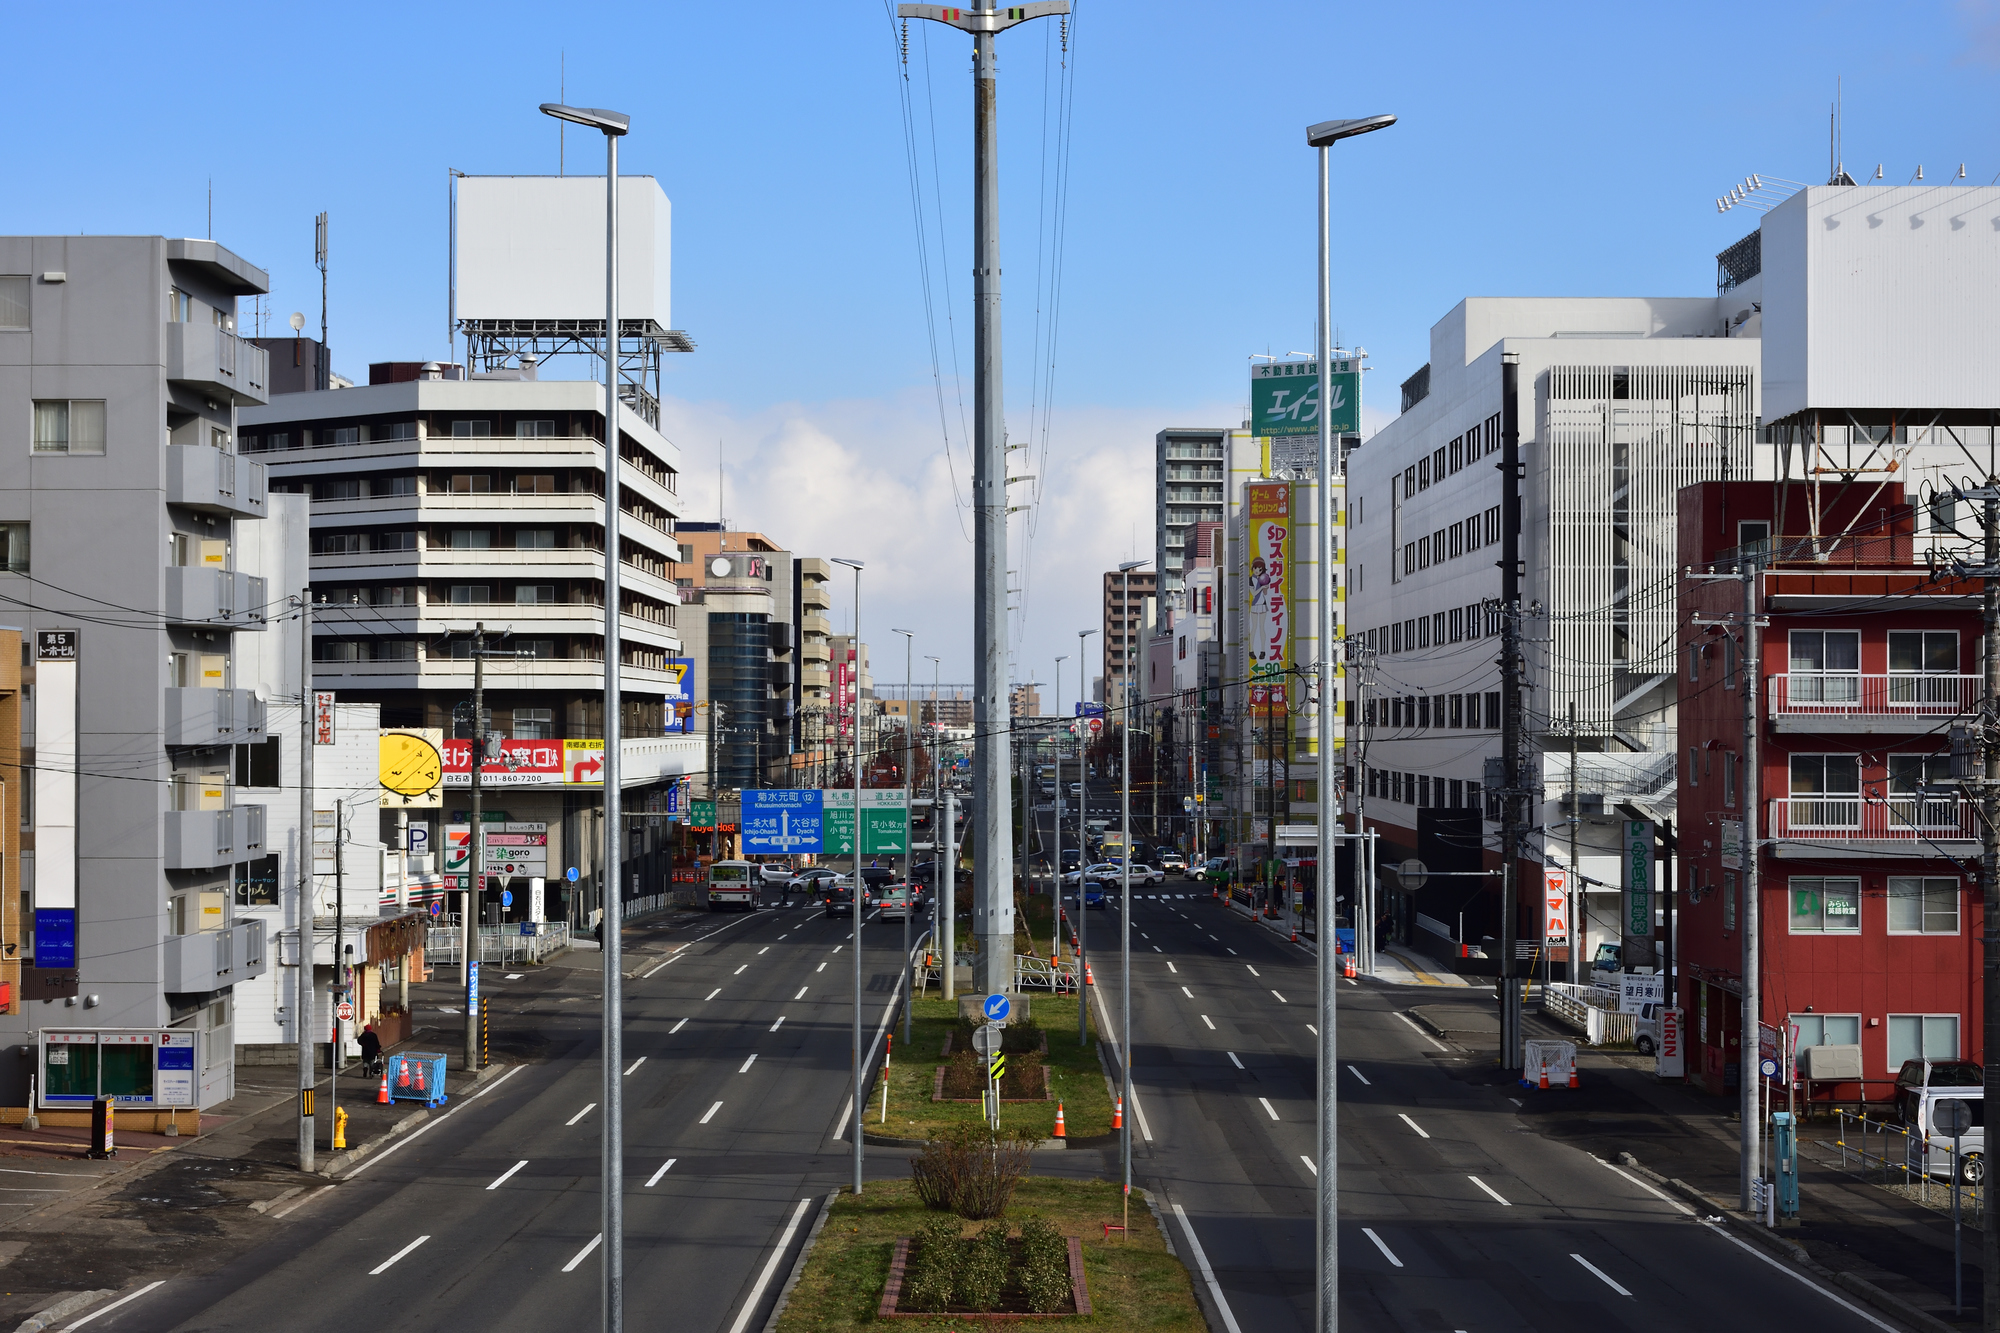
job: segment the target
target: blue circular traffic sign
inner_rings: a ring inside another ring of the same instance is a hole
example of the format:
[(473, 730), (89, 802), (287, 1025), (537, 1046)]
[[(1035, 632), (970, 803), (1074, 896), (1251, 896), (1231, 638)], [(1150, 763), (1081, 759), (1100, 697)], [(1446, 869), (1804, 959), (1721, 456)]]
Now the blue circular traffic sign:
[(1766, 1058), (1760, 1063), (1760, 1073), (1765, 1078), (1775, 1078), (1779, 1070), (1778, 1061)]
[(579, 872), (577, 867), (572, 866), (567, 869), (566, 877), (569, 882), (574, 883), (579, 879)]
[(1008, 998), (1002, 994), (994, 994), (987, 997), (982, 1004), (982, 1012), (987, 1020), (991, 1022), (1001, 1023), (1007, 1020), (1011, 1007)]
[(511, 907), (513, 899), (511, 892), (503, 890), (502, 895), (502, 907)]

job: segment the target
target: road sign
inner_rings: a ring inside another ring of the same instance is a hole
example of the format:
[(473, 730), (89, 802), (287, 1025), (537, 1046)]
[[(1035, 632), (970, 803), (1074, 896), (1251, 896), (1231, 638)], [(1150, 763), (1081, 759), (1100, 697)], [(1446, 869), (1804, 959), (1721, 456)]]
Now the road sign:
[[(863, 789), (860, 793), (862, 814), (861, 854), (904, 854), (910, 845), (908, 793), (904, 788)], [(822, 841), (820, 849), (824, 854), (849, 855), (853, 853), (855, 793), (851, 787), (822, 790)]]
[(1760, 1062), (1760, 1074), (1767, 1079), (1772, 1079), (1777, 1077), (1779, 1070), (1778, 1062), (1773, 1059), (1765, 1059)]
[(818, 789), (746, 789), (742, 793), (741, 832), (741, 851), (745, 854), (787, 854), (823, 851), (823, 797)]
[(348, 1001), (342, 1001), (336, 1006), (335, 1015), (339, 1022), (351, 1022), (354, 1017), (354, 1008), (352, 1003)]
[(429, 905), (429, 914), (434, 917), (443, 915), (444, 905), (441, 899), (431, 901)]
[(992, 1023), (1006, 1023), (1011, 1009), (1010, 1000), (1003, 994), (994, 994), (988, 996), (982, 1003), (982, 1013)]
[(1101, 734), (1105, 720), (1101, 717), (1094, 716), (1087, 719), (1089, 729), (1091, 734), (1094, 736)]
[(1003, 1077), (1005, 1070), (1006, 1056), (997, 1054), (991, 1061), (989, 1067), (989, 1078), (996, 1083)]
[(1002, 1038), (1002, 1029), (999, 1023), (987, 1023), (975, 1028), (972, 1039), (974, 1050), (981, 1055), (992, 1055), (1000, 1049)]
[(717, 824), (716, 811), (716, 802), (711, 799), (695, 799), (690, 802), (689, 829), (700, 831), (714, 830)]
[(501, 905), (504, 907), (511, 907), (513, 900), (513, 896), (511, 891), (503, 890), (501, 896)]
[(1937, 1133), (1956, 1137), (1961, 1136), (1973, 1126), (1973, 1116), (1967, 1100), (1956, 1098), (1939, 1099), (1932, 1107), (1932, 1119)]
[(1428, 867), (1420, 860), (1412, 858), (1402, 862), (1397, 870), (1400, 887), (1406, 891), (1414, 892), (1424, 887), (1428, 879)]
[(571, 866), (566, 870), (566, 878), (568, 882), (573, 883), (577, 882), (579, 878), (579, 871), (577, 867)]

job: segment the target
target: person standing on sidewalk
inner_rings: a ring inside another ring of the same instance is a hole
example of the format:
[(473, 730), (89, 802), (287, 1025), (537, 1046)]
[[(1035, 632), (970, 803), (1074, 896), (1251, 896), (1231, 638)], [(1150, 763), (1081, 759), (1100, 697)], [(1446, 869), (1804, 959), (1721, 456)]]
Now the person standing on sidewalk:
[(377, 1075), (382, 1047), (381, 1040), (371, 1024), (364, 1027), (358, 1041), (363, 1064), (364, 1077), (373, 1077)]

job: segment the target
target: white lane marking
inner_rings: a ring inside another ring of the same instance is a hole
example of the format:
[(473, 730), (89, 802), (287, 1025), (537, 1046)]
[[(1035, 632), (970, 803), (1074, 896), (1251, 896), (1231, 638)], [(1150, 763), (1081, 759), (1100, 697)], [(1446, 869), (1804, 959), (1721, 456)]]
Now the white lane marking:
[(592, 1103), (587, 1105), (575, 1115), (566, 1123), (566, 1127), (571, 1127), (575, 1125), (596, 1107), (597, 1103)]
[(494, 1190), (504, 1183), (528, 1163), (528, 1159), (521, 1159), (486, 1187), (488, 1191)]
[(677, 1033), (686, 1023), (689, 1020), (685, 1017), (676, 1023), (670, 1031), (669, 1036)]
[(1773, 1257), (1763, 1253), (1727, 1231), (1719, 1224), (1703, 1222), (1705, 1227), (1741, 1249), (1791, 1277), (1886, 1333), (1896, 1333), (1895, 1328), (1815, 1282), (1804, 1274), (1786, 1266)]
[(1314, 1036), (1318, 1036), (1317, 1027), (1311, 1024), (1307, 1024), (1308, 1029)]
[(788, 931), (786, 934), (782, 934), (778, 937), (777, 937), (779, 941), (782, 941), (783, 939), (788, 938)]
[(342, 1175), (341, 1179), (350, 1179), (375, 1165), (452, 1116), (495, 1089), (525, 1066), (515, 1065), (482, 1089), (465, 1098), (458, 1107), (448, 1110), (446, 1115), (429, 1120), (408, 1134), (379, 1151)]
[(803, 999), (807, 993), (808, 987), (801, 987), (797, 994), (795, 996), (795, 1001)]
[(1177, 968), (1173, 962), (1170, 960), (1167, 962), (1170, 972), (1177, 974)]
[(1191, 991), (1184, 984), (1181, 988), (1186, 997), (1192, 999)]
[(1348, 978), (1344, 977), (1343, 979), (1347, 984), (1358, 987), (1358, 980), (1354, 978)]
[(100, 1316), (139, 1298), (164, 1284), (165, 1279), (158, 1279), (125, 1296), (102, 1307), (67, 1325), (65, 1332), (82, 1327)]
[(1414, 1131), (1422, 1138), (1428, 1139), (1432, 1137), (1424, 1130), (1406, 1113), (1398, 1113), (1400, 1118)]
[(575, 1270), (602, 1242), (602, 1233), (600, 1232), (563, 1267), (562, 1272), (567, 1273)]
[(1619, 1176), (1665, 1202), (1683, 1214), (1692, 1215), (1695, 1210), (1683, 1202), (1663, 1192), (1643, 1180), (1631, 1175), (1622, 1169), (1602, 1159), (1592, 1158)]
[(1160, 946), (1154, 945), (1153, 947), (1156, 952), (1163, 952)]
[(1239, 1069), (1245, 1068), (1240, 1060), (1234, 1052), (1225, 1052), (1228, 1057), (1235, 1066)]
[(748, 1072), (757, 1057), (754, 1052), (745, 1061), (739, 1069), (739, 1074)]
[(1274, 989), (1270, 992), (1277, 998), (1280, 1003), (1288, 1003), (1287, 999), (1280, 993)]
[(1228, 1333), (1242, 1333), (1236, 1321), (1202, 1247), (1182, 1206), (1176, 1201), (1172, 1206), (1187, 1237), (1199, 1271), (1221, 1316)]
[(810, 1198), (800, 1200), (736, 1319), (730, 1327), (729, 1333), (743, 1333), (747, 1325), (757, 1308), (778, 1264), (788, 1248), (808, 1208), (814, 1201)]
[(1253, 977), (1257, 977), (1261, 978), (1261, 975), (1253, 965), (1246, 964), (1246, 967)]
[(646, 1060), (647, 1056), (639, 1056), (624, 1072), (624, 1076), (629, 1076), (637, 1070)]
[(782, 1014), (771, 1026), (768, 1030), (775, 1033), (785, 1020)]
[[(833, 947), (832, 952), (839, 952), (845, 946), (841, 945), (837, 945)], [(847, 938), (852, 938), (852, 934), (851, 932)]]
[(1631, 1297), (1632, 1293), (1599, 1268), (1586, 1259), (1580, 1254), (1572, 1253), (1571, 1257), (1586, 1269), (1622, 1296)]
[(1510, 1097), (1506, 1099), (1518, 1108), (1524, 1106), (1523, 1100)]
[(1372, 1086), (1371, 1082), (1358, 1068), (1349, 1063), (1346, 1067), (1350, 1072), (1366, 1086)]
[(1215, 1023), (1205, 1014), (1200, 1016), (1210, 1030), (1216, 1030)]
[(704, 1003), (711, 1001), (720, 993), (720, 988), (716, 988), (710, 992), (708, 996), (705, 997)]
[(678, 1159), (668, 1159), (645, 1183), (644, 1187), (649, 1188), (657, 1184), (670, 1168), (676, 1163)]
[(745, 964), (738, 967), (732, 975), (740, 975), (743, 971), (747, 970), (748, 964)]
[(827, 964), (824, 960), (815, 970), (816, 973), (823, 972)]
[(421, 1235), (382, 1263), (370, 1271), (370, 1275), (380, 1275), (402, 1258), (406, 1256), (430, 1239), (430, 1235)]
[(723, 1101), (717, 1101), (697, 1123), (707, 1125), (723, 1105)]
[(1398, 1011), (1392, 1011), (1397, 1017), (1432, 1044), (1441, 1050), (1448, 1050), (1449, 1048), (1425, 1031), (1406, 1015)]
[(1146, 932), (1140, 931), (1142, 938), (1150, 940), (1150, 936), (1145, 933)]
[[(1111, 1022), (1108, 1006), (1101, 988), (1093, 987), (1100, 1014), (1100, 1030), (1101, 1038), (1112, 1042), (1114, 1054), (1122, 1064), (1124, 1053), (1116, 1040), (1109, 1035), (1115, 1030)], [(1138, 1089), (1133, 1087), (1130, 1098), (1131, 1107), (1144, 1140), (1149, 1143), (1153, 1141), (1148, 1121), (1138, 1095)]]
[[(766, 945), (757, 952), (759, 956), (768, 952), (771, 946)], [(783, 935), (779, 938), (782, 939)]]
[(1238, 956), (1235, 950), (1226, 948), (1226, 951), (1233, 956)]
[(510, 981), (522, 979), (525, 974), (506, 974), (505, 980)]
[(1363, 1227), (1362, 1232), (1371, 1240), (1378, 1250), (1394, 1267), (1403, 1268), (1403, 1264), (1373, 1229)]
[(1319, 1173), (1316, 1165), (1311, 1158), (1302, 1154), (1301, 1160), (1316, 1178)]
[(1512, 1206), (1511, 1202), (1504, 1197), (1478, 1177), (1473, 1175), (1468, 1175), (1468, 1179), (1498, 1203), (1504, 1206)]
[(641, 975), (640, 979), (646, 979), (673, 962), (677, 961), (678, 955), (667, 958)]
[(1267, 1099), (1263, 1097), (1256, 1098), (1273, 1121), (1279, 1120), (1279, 1115)]

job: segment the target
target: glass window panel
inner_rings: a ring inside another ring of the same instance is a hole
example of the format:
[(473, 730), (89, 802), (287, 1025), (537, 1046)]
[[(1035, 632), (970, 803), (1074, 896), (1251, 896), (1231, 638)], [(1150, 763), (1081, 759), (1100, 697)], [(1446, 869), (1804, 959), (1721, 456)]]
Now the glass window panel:
[(1891, 877), (1888, 882), (1888, 929), (1893, 932), (1921, 932), (1923, 920), (1922, 899), (1922, 880), (1914, 878)]
[(1958, 1038), (1959, 1018), (1954, 1015), (1924, 1016), (1922, 1023), (1922, 1058), (1933, 1060), (1945, 1060), (1956, 1059), (1959, 1051)]
[(1913, 1015), (1889, 1015), (1886, 1020), (1887, 1032), (1888, 1067), (1892, 1070), (1899, 1070), (1905, 1061), (1922, 1057), (1922, 1017)]
[(1890, 671), (1916, 671), (1922, 669), (1924, 638), (1921, 632), (1891, 632), (1888, 636), (1888, 661)]
[(1789, 635), (1790, 653), (1789, 667), (1793, 671), (1819, 671), (1825, 669), (1825, 635), (1821, 632), (1793, 630)]
[(1959, 668), (1959, 660), (1957, 636), (1949, 632), (1925, 632), (1924, 637), (1924, 669), (1933, 672), (1956, 673)]
[(104, 454), (106, 444), (106, 405), (104, 400), (74, 400), (69, 405), (69, 433), (68, 452), (72, 454)]
[(122, 1044), (102, 1047), (101, 1056), (101, 1078), (100, 1095), (111, 1097), (139, 1097), (150, 1099), (154, 1092), (154, 1050), (150, 1044)]
[(30, 279), (27, 275), (0, 275), (0, 327), (11, 328), (29, 328)]
[(37, 401), (34, 405), (34, 434), (33, 451), (38, 452), (68, 452), (69, 406), (67, 401)]
[(1851, 672), (1859, 670), (1859, 633), (1855, 631), (1830, 631), (1825, 634), (1826, 671)]
[(98, 1052), (96, 1046), (77, 1043), (52, 1043), (47, 1047), (44, 1065), (44, 1094), (53, 1097), (94, 1097), (97, 1093)]

